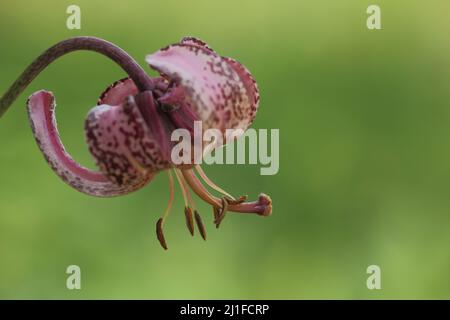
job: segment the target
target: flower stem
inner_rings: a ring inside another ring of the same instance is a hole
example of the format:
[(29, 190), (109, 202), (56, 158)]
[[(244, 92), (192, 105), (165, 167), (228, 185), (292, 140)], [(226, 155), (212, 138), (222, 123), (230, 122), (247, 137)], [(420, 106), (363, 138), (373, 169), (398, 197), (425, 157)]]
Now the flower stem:
[(117, 46), (105, 40), (93, 37), (73, 37), (58, 43), (48, 49), (32, 62), (12, 85), (0, 100), (0, 119), (15, 100), (40, 72), (46, 68), (51, 63), (58, 58), (70, 52), (81, 50), (93, 51), (104, 55), (114, 61), (129, 75), (136, 85), (141, 91), (150, 90), (154, 87), (150, 78), (134, 59), (123, 50)]

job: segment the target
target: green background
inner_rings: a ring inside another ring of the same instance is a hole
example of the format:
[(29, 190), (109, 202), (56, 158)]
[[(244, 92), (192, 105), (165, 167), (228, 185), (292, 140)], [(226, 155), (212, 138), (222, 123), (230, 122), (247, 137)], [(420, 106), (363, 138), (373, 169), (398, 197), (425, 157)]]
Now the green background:
[[(253, 72), (261, 90), (261, 102), (254, 128), (280, 128), (280, 172), (274, 176), (260, 176), (258, 165), (204, 166), (208, 176), (235, 195), (269, 193), (273, 200), (273, 215), (268, 218), (230, 214), (218, 231), (213, 226), (211, 209), (203, 203), (199, 207), (207, 226), (209, 241), (203, 242), (198, 234), (192, 239), (185, 226), (181, 193), (178, 189), (175, 206), (165, 228), (169, 251), (163, 251), (155, 238), (155, 222), (164, 210), (169, 196), (166, 174), (158, 175), (150, 185), (131, 195), (112, 199), (100, 199), (81, 194), (62, 183), (47, 166), (32, 137), (24, 108), (27, 96), (38, 89), (47, 89), (56, 93), (58, 125), (67, 150), (83, 164), (94, 167), (84, 140), (83, 119), (105, 87), (125, 74), (109, 60), (94, 53), (78, 52), (56, 61), (39, 76), (0, 121), (0, 298), (111, 298), (194, 299), (417, 298), (450, 298), (450, 89), (450, 5), (447, 0), (423, 1), (307, 0), (255, 1), (48, 1), (2, 0), (0, 6), (0, 89), (3, 93), (32, 59), (59, 40), (76, 35), (94, 35), (118, 44), (145, 66), (144, 56), (189, 34), (205, 40), (220, 53), (240, 60)], [(82, 6), (82, 30), (66, 30), (66, 7), (72, 3)], [(366, 28), (366, 8), (376, 2), (382, 9), (382, 30), (371, 31)], [(81, 266), (82, 290), (66, 290), (66, 267), (72, 264)], [(368, 290), (366, 268), (375, 263), (382, 270), (382, 290)]]

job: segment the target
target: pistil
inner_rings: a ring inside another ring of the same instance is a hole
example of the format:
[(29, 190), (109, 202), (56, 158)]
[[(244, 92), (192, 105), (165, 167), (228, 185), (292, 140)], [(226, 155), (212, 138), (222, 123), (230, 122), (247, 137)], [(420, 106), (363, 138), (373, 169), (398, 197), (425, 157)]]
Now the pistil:
[[(227, 203), (228, 211), (232, 211), (242, 213), (252, 213), (257, 214), (263, 216), (269, 216), (272, 211), (272, 202), (269, 196), (264, 194), (260, 194), (258, 200), (252, 202), (228, 201)], [(206, 189), (198, 179), (192, 169), (187, 169), (185, 170), (181, 170), (183, 176), (193, 191), (202, 199), (206, 202), (217, 208), (223, 208), (223, 204), (221, 199), (214, 196)]]

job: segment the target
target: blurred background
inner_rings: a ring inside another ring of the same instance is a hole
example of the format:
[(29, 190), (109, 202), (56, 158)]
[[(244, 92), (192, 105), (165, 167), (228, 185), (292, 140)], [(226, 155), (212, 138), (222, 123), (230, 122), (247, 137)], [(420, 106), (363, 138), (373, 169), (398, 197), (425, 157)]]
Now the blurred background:
[[(362, 0), (199, 1), (48, 1), (2, 0), (0, 6), (0, 95), (38, 54), (61, 39), (79, 35), (99, 36), (120, 45), (145, 67), (144, 56), (189, 34), (205, 40), (221, 54), (237, 58), (251, 70), (261, 89), (261, 102), (254, 128), (280, 128), (280, 172), (274, 176), (261, 176), (257, 165), (203, 166), (212, 180), (236, 195), (266, 193), (273, 198), (273, 215), (268, 218), (230, 214), (216, 231), (210, 207), (200, 204), (209, 237), (206, 243), (197, 234), (193, 239), (186, 230), (180, 189), (165, 229), (169, 250), (164, 252), (155, 238), (155, 221), (164, 212), (168, 197), (167, 175), (161, 173), (147, 187), (127, 196), (103, 200), (78, 193), (60, 181), (45, 162), (32, 137), (25, 110), (26, 97), (40, 88), (55, 92), (59, 129), (66, 147), (78, 162), (95, 167), (84, 141), (83, 124), (85, 116), (106, 86), (125, 75), (118, 66), (98, 54), (78, 51), (55, 62), (39, 76), (0, 121), (0, 298), (31, 298), (244, 299), (305, 299), (450, 298), (450, 104), (450, 4), (446, 1), (375, 1), (382, 9), (382, 31), (366, 29), (367, 7), (375, 2)], [(71, 264), (80, 265), (82, 290), (66, 290), (66, 267)], [(73, 3), (81, 6), (81, 30), (66, 29), (66, 8)], [(381, 266), (382, 290), (368, 290), (366, 268), (373, 264)]]

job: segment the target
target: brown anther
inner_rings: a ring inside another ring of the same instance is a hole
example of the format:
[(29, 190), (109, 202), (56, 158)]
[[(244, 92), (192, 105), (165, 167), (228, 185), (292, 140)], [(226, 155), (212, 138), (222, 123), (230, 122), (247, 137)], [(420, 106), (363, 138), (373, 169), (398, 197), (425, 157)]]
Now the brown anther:
[(194, 212), (195, 218), (196, 223), (200, 233), (203, 239), (205, 240), (207, 239), (206, 230), (201, 218), (200, 214), (199, 214), (196, 209)]
[(192, 236), (194, 235), (194, 220), (192, 210), (190, 207), (185, 207), (185, 211), (186, 223), (188, 229)]
[(213, 206), (214, 221), (214, 225), (215, 223), (217, 228), (217, 222), (219, 221), (220, 215), (220, 207), (217, 207)]
[(157, 222), (156, 227), (156, 231), (157, 237), (162, 247), (166, 250), (168, 249), (166, 241), (164, 236), (162, 227), (163, 219), (164, 218), (160, 218)]
[(218, 208), (218, 217), (216, 220), (216, 228), (220, 228), (219, 227), (227, 212), (228, 208), (228, 202), (227, 198), (223, 197), (221, 199), (222, 204), (221, 208)]

